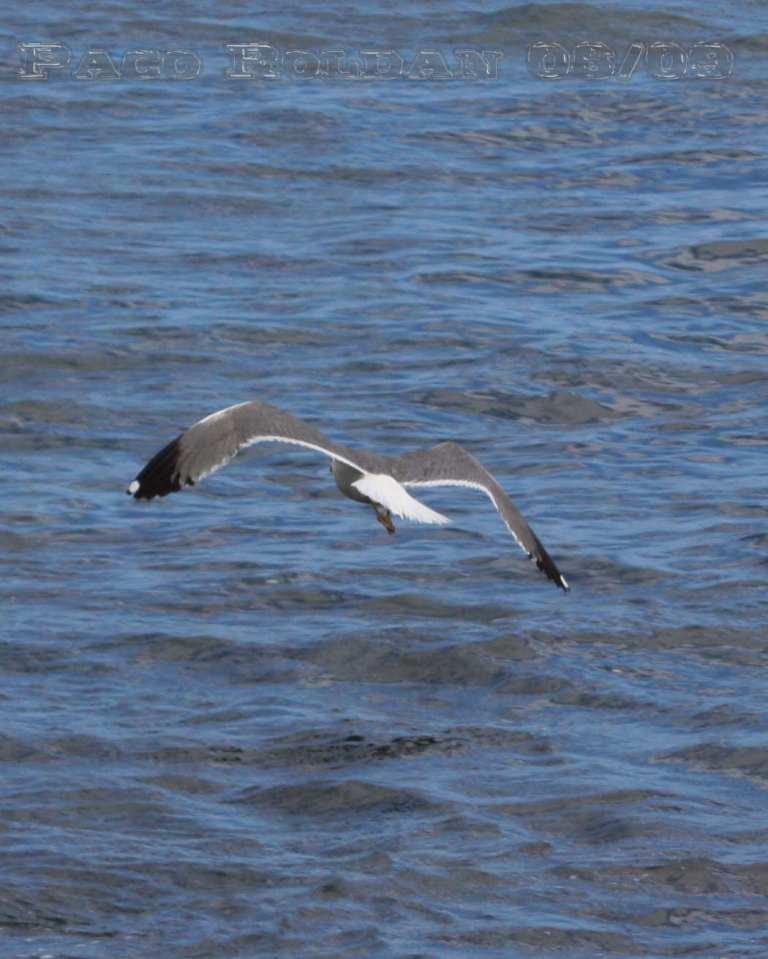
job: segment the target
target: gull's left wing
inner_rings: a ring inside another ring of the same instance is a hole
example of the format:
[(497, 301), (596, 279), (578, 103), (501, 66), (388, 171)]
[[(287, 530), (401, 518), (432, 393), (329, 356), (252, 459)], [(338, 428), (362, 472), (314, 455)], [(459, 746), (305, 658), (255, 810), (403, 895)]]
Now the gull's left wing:
[(310, 424), (274, 406), (257, 400), (234, 405), (211, 414), (198, 421), (156, 453), (130, 484), (126, 492), (138, 499), (150, 499), (181, 490), (186, 485), (193, 485), (230, 462), (242, 448), (261, 442), (282, 442), (310, 449), (342, 462), (364, 474), (368, 463), (377, 463), (380, 458), (362, 452), (358, 454), (330, 440)]

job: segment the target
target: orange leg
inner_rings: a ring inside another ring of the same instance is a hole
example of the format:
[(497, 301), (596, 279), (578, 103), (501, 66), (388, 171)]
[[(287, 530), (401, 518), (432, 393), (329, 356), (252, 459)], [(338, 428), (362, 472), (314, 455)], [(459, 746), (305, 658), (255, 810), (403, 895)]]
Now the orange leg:
[(380, 513), (378, 508), (374, 507), (377, 519), (385, 528), (389, 534), (395, 534), (395, 527), (391, 517), (391, 514), (389, 510)]

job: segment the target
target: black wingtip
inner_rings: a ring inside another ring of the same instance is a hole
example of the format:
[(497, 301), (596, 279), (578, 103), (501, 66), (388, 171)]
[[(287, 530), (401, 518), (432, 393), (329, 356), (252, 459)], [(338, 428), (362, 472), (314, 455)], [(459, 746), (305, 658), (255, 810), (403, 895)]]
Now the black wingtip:
[(162, 497), (180, 490), (183, 484), (178, 469), (180, 451), (179, 436), (152, 457), (127, 488), (126, 493), (137, 499), (143, 499), (150, 500), (158, 496)]
[(536, 562), (537, 568), (566, 593), (570, 592), (570, 587), (566, 579), (562, 575), (553, 560), (539, 540), (535, 536), (537, 550), (535, 555), (530, 553), (530, 558)]

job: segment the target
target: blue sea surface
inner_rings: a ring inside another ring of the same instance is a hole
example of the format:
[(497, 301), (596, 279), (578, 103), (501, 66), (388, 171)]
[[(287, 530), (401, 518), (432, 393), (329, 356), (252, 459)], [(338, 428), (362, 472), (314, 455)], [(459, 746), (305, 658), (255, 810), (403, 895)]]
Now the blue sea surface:
[[(268, 10), (237, 2), (115, 3), (108, 5), (34, 3), (7, 10), (0, 34), (0, 377), (0, 597), (0, 959), (267, 959), (505, 959), (530, 956), (747, 958), (768, 955), (768, 756), (765, 687), (768, 647), (766, 462), (768, 379), (766, 31), (760, 4), (522, 3), (307, 4)], [(496, 474), (572, 585), (566, 596), (527, 562), (484, 495), (465, 489), (420, 489), (418, 497), (453, 520), (446, 528), (401, 522), (389, 537), (370, 509), (341, 497), (321, 456), (282, 445), (253, 446), (199, 485), (158, 501), (136, 503), (124, 490), (151, 455), (195, 420), (249, 398), (281, 406), (345, 444), (395, 455), (452, 438)], [(587, 75), (583, 43), (598, 71), (642, 50), (631, 77)], [(244, 59), (236, 45), (259, 44), (278, 76)], [(366, 76), (389, 56), (402, 57), (400, 76)], [(723, 76), (696, 76), (706, 46)], [(136, 76), (136, 51), (162, 51), (141, 61), (162, 75)], [(549, 44), (550, 60), (530, 59), (534, 44)]]

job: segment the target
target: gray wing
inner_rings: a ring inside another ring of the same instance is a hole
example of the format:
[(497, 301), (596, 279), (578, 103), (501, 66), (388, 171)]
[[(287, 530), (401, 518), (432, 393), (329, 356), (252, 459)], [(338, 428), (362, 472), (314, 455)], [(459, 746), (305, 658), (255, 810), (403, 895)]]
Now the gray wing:
[(212, 414), (197, 422), (169, 443), (152, 458), (129, 485), (127, 493), (138, 499), (150, 499), (177, 491), (186, 485), (193, 485), (211, 473), (227, 464), (242, 448), (258, 442), (278, 441), (309, 448), (341, 461), (363, 472), (378, 459), (373, 454), (355, 453), (331, 441), (309, 424), (276, 407), (256, 400), (235, 405)]
[(390, 461), (391, 474), (404, 486), (455, 486), (479, 489), (489, 496), (515, 540), (546, 576), (565, 591), (569, 589), (567, 582), (540, 541), (499, 483), (475, 458), (455, 442), (444, 442), (434, 447), (406, 454)]

